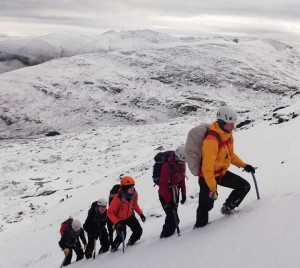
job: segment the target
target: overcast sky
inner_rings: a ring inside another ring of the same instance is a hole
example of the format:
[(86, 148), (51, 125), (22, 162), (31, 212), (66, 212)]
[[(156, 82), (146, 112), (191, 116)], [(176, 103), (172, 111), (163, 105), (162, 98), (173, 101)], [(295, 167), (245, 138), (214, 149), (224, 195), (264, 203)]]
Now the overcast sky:
[(53, 32), (59, 32), (95, 34), (99, 34), (109, 30), (126, 30), (147, 29), (175, 35), (188, 35), (199, 36), (212, 35), (253, 36), (288, 41), (300, 42), (300, 0), (169, 0), (0, 0), (0, 35), (41, 35)]

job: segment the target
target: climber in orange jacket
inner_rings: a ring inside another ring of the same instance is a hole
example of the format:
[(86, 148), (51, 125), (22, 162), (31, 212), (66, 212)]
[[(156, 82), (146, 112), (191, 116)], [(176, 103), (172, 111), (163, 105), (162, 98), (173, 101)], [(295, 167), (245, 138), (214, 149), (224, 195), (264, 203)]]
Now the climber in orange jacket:
[(233, 190), (223, 205), (221, 212), (222, 214), (227, 215), (234, 213), (234, 208), (238, 207), (250, 189), (250, 184), (244, 179), (228, 170), (229, 166), (232, 164), (240, 168), (244, 168), (245, 171), (255, 173), (255, 169), (250, 165), (243, 162), (234, 152), (234, 144), (232, 132), (235, 126), (238, 116), (234, 110), (227, 106), (222, 106), (217, 113), (217, 120), (211, 125), (207, 135), (203, 141), (202, 150), (202, 161), (199, 173), (199, 183), (200, 187), (199, 198), (199, 204), (197, 210), (197, 214), (195, 228), (202, 227), (208, 223), (208, 212), (214, 207), (214, 201), (218, 198), (217, 185), (232, 188)]
[[(110, 205), (107, 211), (107, 215), (111, 221), (114, 225), (114, 229), (117, 231), (117, 235), (115, 239), (111, 245), (111, 253), (117, 250), (123, 239), (125, 240), (126, 236), (126, 225), (131, 229), (132, 233), (127, 243), (127, 246), (132, 246), (136, 241), (140, 239), (143, 231), (141, 226), (139, 222), (135, 216), (134, 212), (135, 210), (143, 222), (145, 222), (146, 218), (143, 213), (138, 204), (138, 194), (135, 188), (135, 182), (133, 178), (129, 176), (124, 176), (121, 180), (119, 192), (114, 196)], [(123, 232), (124, 238), (121, 237)]]

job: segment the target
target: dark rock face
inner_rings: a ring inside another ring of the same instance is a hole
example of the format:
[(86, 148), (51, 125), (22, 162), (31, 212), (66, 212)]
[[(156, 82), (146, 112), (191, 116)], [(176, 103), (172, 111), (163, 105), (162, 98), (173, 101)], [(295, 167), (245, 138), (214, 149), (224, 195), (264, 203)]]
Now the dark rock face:
[(51, 131), (47, 133), (46, 132), (45, 136), (50, 137), (54, 136), (61, 135), (59, 132), (55, 131)]
[(247, 125), (248, 125), (254, 121), (252, 120), (247, 119), (247, 120), (244, 121), (239, 123), (240, 124), (237, 124), (236, 128), (239, 129), (237, 128), (242, 128)]

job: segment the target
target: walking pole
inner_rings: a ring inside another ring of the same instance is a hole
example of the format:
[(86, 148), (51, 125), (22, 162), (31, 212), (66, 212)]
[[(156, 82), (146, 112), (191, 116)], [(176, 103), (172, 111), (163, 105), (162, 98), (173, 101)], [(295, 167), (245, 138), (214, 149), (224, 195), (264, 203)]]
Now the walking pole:
[(256, 190), (257, 199), (259, 200), (260, 199), (260, 195), (259, 194), (257, 182), (255, 176), (253, 172), (251, 172), (251, 174), (253, 178)]
[(68, 255), (69, 254), (65, 255), (64, 259), (60, 267), (61, 268), (63, 267)]
[(96, 251), (96, 240), (94, 237), (94, 246), (93, 259), (95, 259)]
[(123, 252), (124, 254), (125, 252), (125, 240), (124, 231), (119, 232), (121, 233), (122, 240)]
[[(173, 193), (173, 201), (175, 205), (175, 208), (172, 209), (174, 220), (176, 227), (178, 236), (180, 236), (179, 221), (179, 220), (178, 214), (176, 208), (178, 208), (178, 204), (177, 202), (179, 197), (178, 195), (179, 195), (178, 191), (176, 192), (174, 187), (172, 187)], [(177, 198), (176, 197), (177, 194)]]
[(175, 209), (171, 210), (173, 211), (174, 220), (176, 227), (178, 236), (180, 236), (179, 222), (179, 218), (177, 213)]

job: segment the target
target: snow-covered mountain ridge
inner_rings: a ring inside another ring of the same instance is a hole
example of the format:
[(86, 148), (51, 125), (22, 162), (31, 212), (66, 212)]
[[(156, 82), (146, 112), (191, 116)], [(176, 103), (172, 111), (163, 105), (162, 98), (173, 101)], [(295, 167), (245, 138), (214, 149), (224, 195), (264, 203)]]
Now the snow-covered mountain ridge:
[(98, 35), (91, 35), (61, 34), (55, 33), (34, 37), (0, 37), (0, 73), (1, 73), (28, 66), (39, 64), (53, 59), (91, 53), (109, 52), (130, 47), (140, 47), (151, 46), (160, 43), (176, 41), (181, 39), (169, 35), (156, 32), (149, 30), (139, 30), (135, 31), (123, 31), (121, 32), (111, 31)]
[[(147, 124), (157, 122), (165, 122), (173, 118), (189, 115), (196, 115), (203, 118), (212, 116), (215, 111), (213, 107), (234, 101), (242, 120), (258, 121), (272, 119), (274, 110), (293, 103), (300, 96), (299, 81), (300, 65), (299, 54), (291, 47), (273, 40), (213, 38), (209, 39), (181, 39), (152, 32), (133, 32), (129, 34), (112, 32), (102, 36), (109, 40), (123, 40), (116, 49), (109, 49), (103, 52), (56, 59), (43, 64), (6, 73), (0, 75), (1, 90), (0, 101), (1, 107), (0, 114), (1, 138), (24, 137), (45, 134), (52, 130), (64, 133), (94, 129), (102, 126)], [(257, 104), (257, 109), (253, 109), (253, 102)]]

